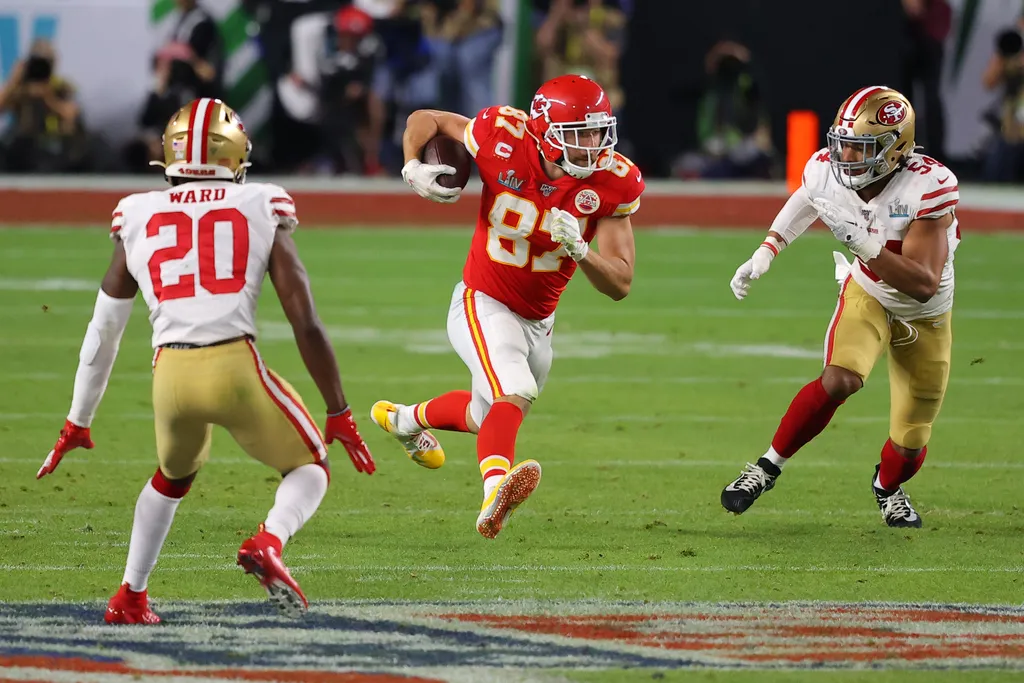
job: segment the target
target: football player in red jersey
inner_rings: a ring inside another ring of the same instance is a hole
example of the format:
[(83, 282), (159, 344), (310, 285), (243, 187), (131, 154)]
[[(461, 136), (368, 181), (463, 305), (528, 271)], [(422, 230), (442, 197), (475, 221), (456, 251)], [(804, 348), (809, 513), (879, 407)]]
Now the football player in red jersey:
[[(512, 512), (536, 489), (542, 473), (539, 463), (527, 459), (513, 466), (515, 438), (526, 413), (543, 388), (552, 360), (552, 332), (558, 299), (578, 266), (596, 289), (616, 301), (627, 296), (633, 276), (635, 251), (630, 217), (638, 210), (644, 184), (639, 170), (616, 150), (616, 121), (604, 90), (595, 82), (582, 76), (566, 75), (547, 82), (535, 93), (529, 113), (507, 106), (486, 108), (471, 119), (451, 112), (418, 110), (409, 117), (403, 141), (406, 162), (402, 177), (424, 198), (447, 204), (458, 200), (461, 189), (441, 187), (436, 178), (456, 171), (450, 166), (426, 164), (419, 161), (423, 146), (439, 133), (462, 141), (476, 161), (483, 184), (479, 215), (462, 277), (453, 294), (447, 324), (449, 340), (472, 374), (471, 391), (453, 391), (413, 406), (378, 400), (370, 414), (379, 426), (396, 437), (412, 460), (430, 469), (442, 466), (445, 453), (429, 429), (477, 433), (477, 454), (483, 482), (483, 500), (476, 527), (483, 537), (495, 538)], [(600, 254), (589, 247), (595, 237)]]

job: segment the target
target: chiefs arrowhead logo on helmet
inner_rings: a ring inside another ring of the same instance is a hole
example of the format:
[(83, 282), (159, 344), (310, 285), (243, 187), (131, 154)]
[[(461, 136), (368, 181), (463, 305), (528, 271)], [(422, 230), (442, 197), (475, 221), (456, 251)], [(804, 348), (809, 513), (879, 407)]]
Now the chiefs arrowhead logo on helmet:
[(551, 106), (551, 102), (543, 94), (537, 93), (533, 100), (531, 108), (531, 118), (536, 119), (542, 117), (548, 118), (548, 116)]
[(877, 112), (877, 119), (880, 124), (887, 126), (894, 126), (905, 120), (907, 113), (907, 109), (902, 102), (896, 101), (890, 101), (883, 105)]

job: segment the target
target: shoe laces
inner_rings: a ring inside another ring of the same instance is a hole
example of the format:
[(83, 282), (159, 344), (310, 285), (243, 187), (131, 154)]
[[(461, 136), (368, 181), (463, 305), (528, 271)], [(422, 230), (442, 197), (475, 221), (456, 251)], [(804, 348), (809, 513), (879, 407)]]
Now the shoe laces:
[(908, 495), (901, 488), (890, 495), (880, 499), (883, 507), (883, 514), (887, 517), (905, 518), (906, 519), (911, 518), (917, 514), (912, 506)]
[(766, 487), (770, 482), (770, 475), (762, 468), (757, 465), (748, 463), (738, 479), (734, 482), (733, 487), (740, 490), (750, 493), (756, 493)]
[(403, 443), (409, 448), (421, 452), (429, 451), (435, 447), (435, 440), (422, 431), (410, 434), (403, 439)]

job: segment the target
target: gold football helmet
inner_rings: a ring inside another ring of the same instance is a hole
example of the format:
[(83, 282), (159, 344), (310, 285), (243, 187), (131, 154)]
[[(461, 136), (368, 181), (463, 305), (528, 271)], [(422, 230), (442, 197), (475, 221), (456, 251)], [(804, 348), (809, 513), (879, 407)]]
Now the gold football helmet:
[(896, 90), (883, 86), (871, 86), (857, 91), (843, 103), (827, 135), (831, 168), (837, 180), (851, 189), (858, 190), (894, 172), (915, 149), (915, 113), (908, 99)]
[(244, 182), (251, 148), (251, 142), (242, 122), (236, 113), (219, 99), (202, 98), (195, 100), (181, 108), (172, 116), (165, 129), (162, 139), (164, 161), (151, 161), (151, 165), (164, 166), (166, 178), (218, 179), (228, 180), (240, 183)]

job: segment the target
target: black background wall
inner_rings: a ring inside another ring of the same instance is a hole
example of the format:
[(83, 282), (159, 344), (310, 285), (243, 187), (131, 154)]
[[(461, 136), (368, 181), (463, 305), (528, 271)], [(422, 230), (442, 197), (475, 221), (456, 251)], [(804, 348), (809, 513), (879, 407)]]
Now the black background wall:
[(694, 147), (696, 138), (696, 103), (705, 79), (704, 58), (709, 49), (722, 38), (737, 40), (747, 46), (770, 109), (774, 141), (778, 150), (784, 152), (786, 112), (796, 109), (816, 110), (822, 122), (822, 137), (842, 101), (858, 87), (879, 84), (901, 87), (903, 21), (900, 0), (716, 0), (709, 2), (690, 0), (636, 0), (621, 71), (627, 100), (623, 123), (624, 132), (634, 145), (633, 158), (650, 176), (665, 175), (672, 159), (681, 151)]

